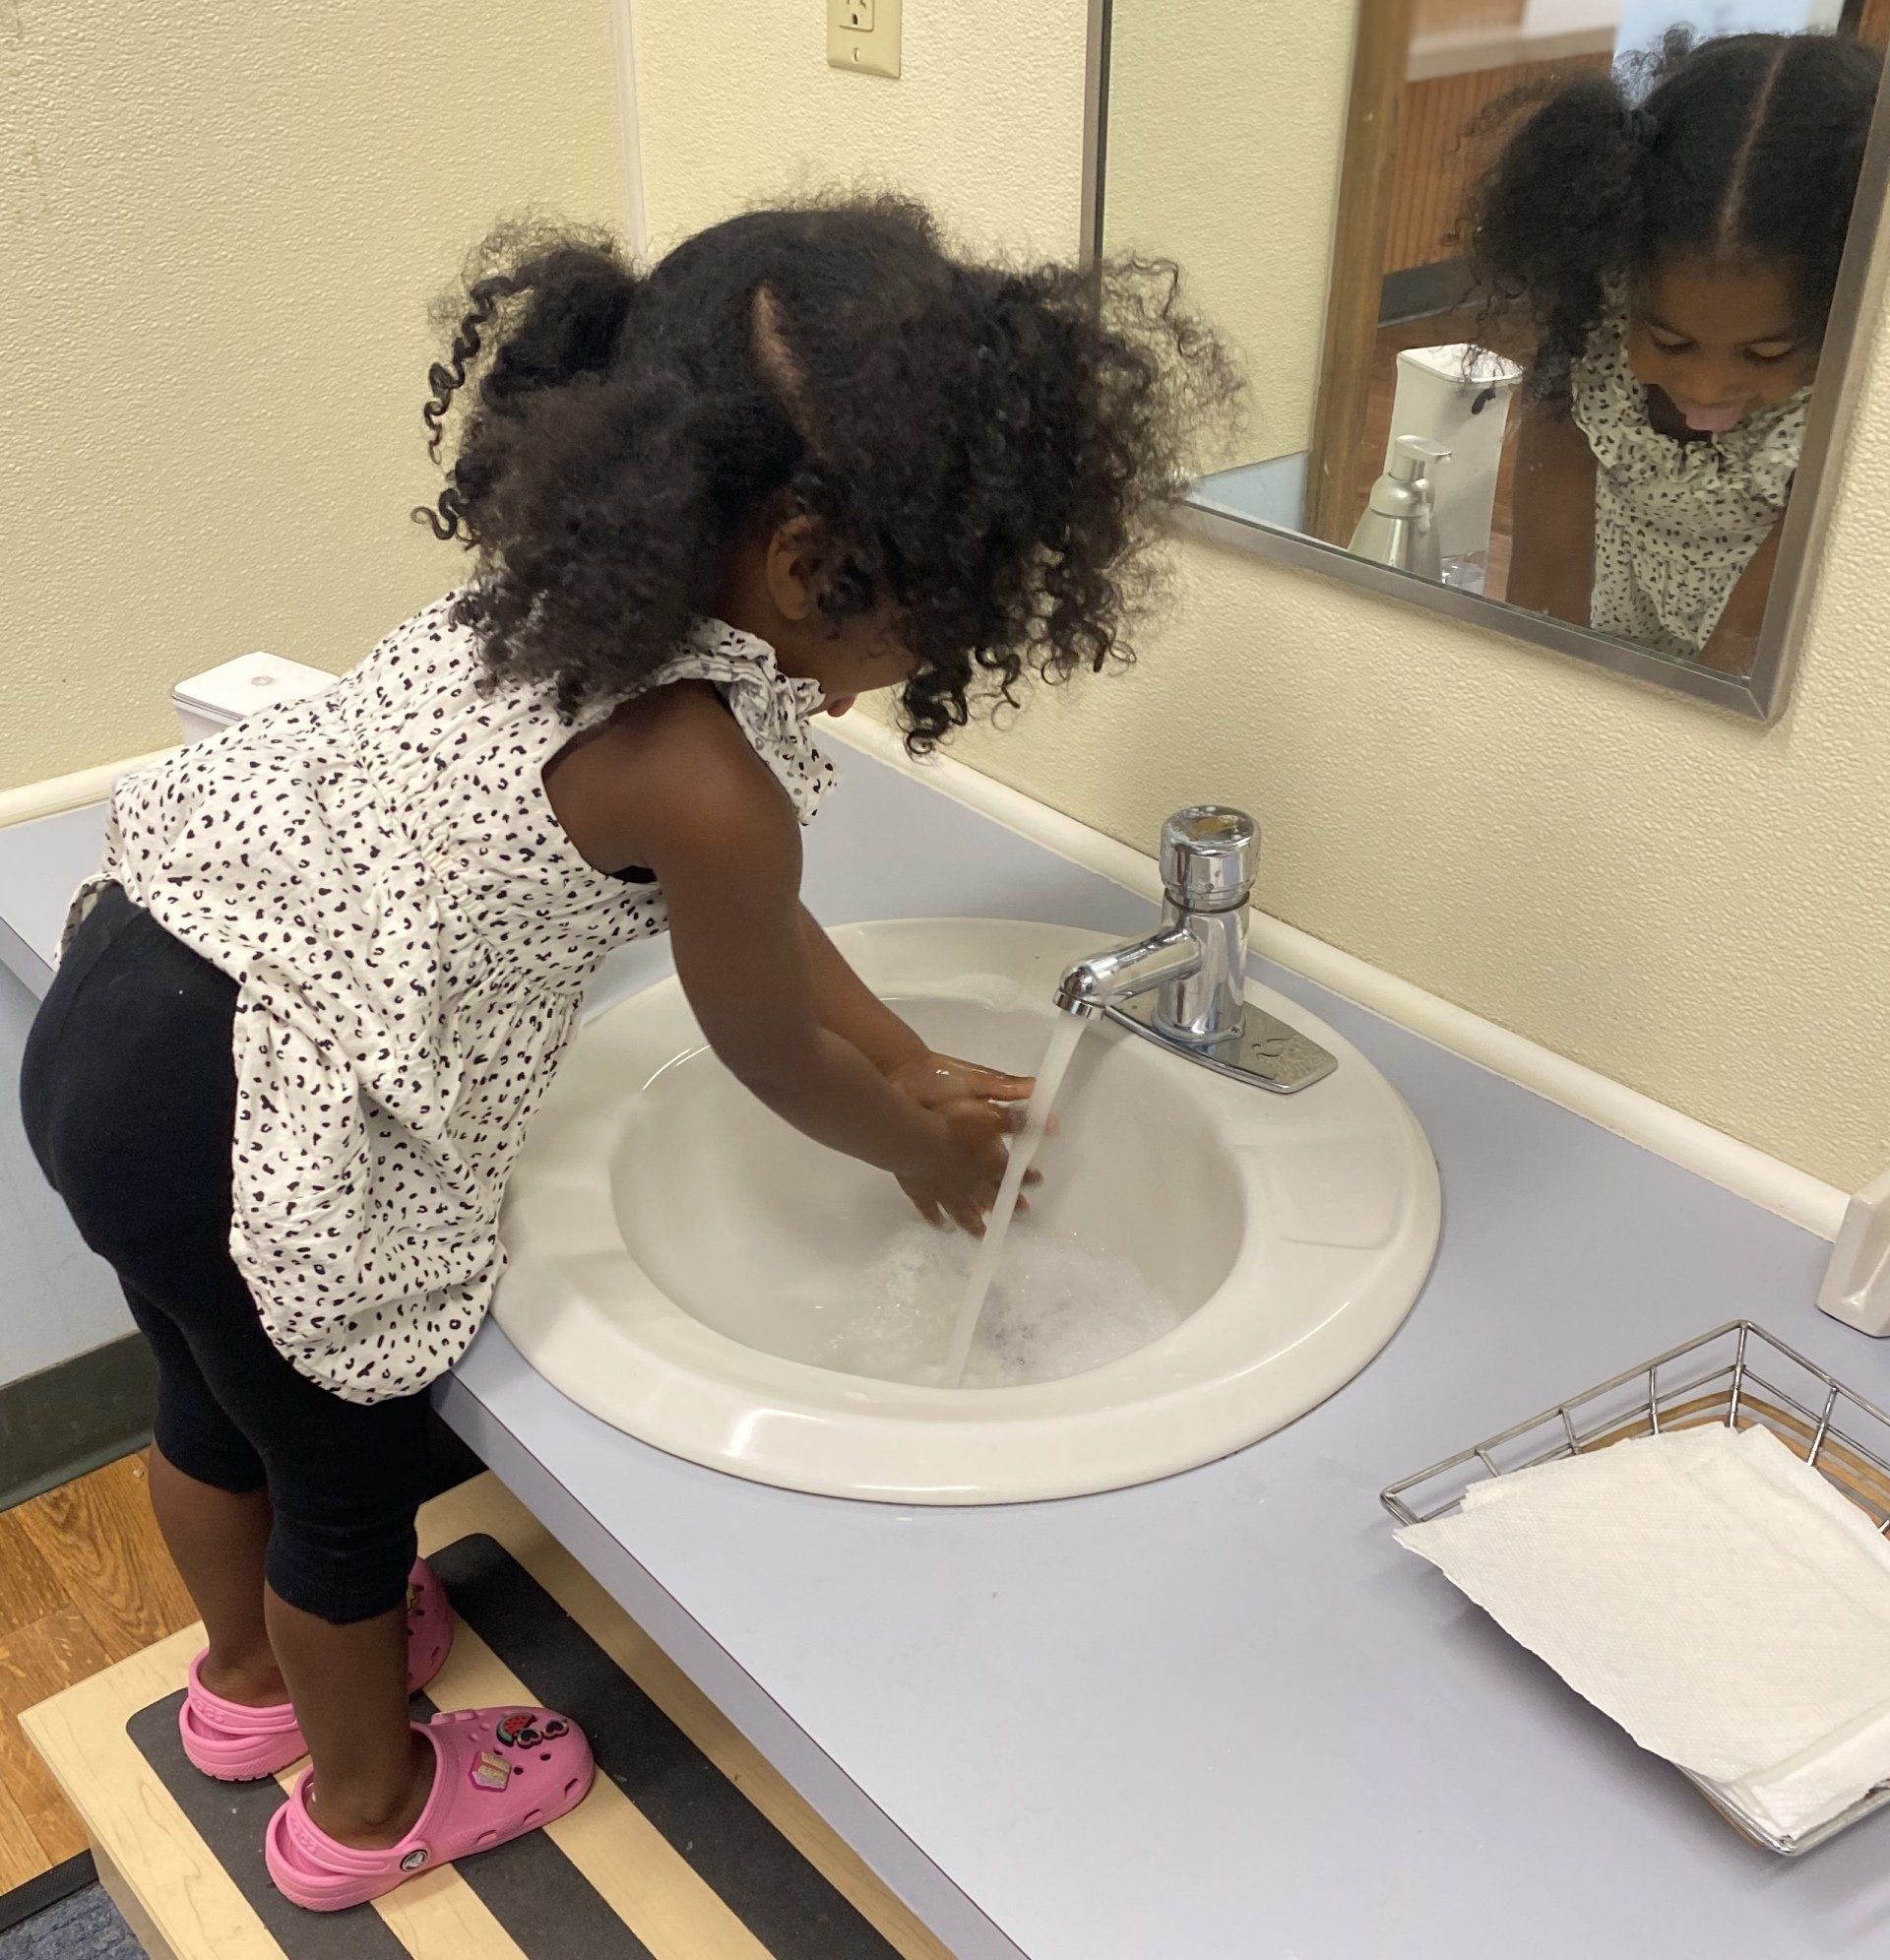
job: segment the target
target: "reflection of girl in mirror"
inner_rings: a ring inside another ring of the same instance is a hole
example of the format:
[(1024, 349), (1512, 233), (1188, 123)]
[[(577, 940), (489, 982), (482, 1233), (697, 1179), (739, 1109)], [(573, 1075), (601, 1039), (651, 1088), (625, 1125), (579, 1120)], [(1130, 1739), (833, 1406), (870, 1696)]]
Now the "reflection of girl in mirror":
[(1857, 42), (1820, 35), (1741, 34), (1693, 44), (1676, 33), (1657, 56), (1645, 95), (1609, 74), (1583, 77), (1537, 97), (1479, 188), (1466, 229), (1476, 269), (1495, 314), (1519, 314), (1536, 340), (1515, 482), (1509, 600), (1731, 673), (1749, 671), (1770, 583), (1879, 75), (1879, 56)]

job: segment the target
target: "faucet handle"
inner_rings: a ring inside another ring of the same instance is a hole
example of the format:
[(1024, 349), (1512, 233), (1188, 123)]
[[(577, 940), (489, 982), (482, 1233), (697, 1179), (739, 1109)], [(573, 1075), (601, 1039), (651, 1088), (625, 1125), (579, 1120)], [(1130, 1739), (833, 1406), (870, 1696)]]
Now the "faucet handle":
[(1260, 829), (1251, 815), (1229, 806), (1196, 805), (1175, 812), (1163, 827), (1160, 852), (1161, 876), (1169, 901), (1189, 913), (1232, 911), (1247, 903), (1257, 870)]

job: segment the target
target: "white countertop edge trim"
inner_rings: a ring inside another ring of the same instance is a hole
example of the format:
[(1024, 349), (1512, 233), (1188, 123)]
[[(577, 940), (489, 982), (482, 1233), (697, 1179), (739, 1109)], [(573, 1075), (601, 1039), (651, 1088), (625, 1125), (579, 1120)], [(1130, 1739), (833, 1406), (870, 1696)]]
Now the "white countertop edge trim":
[[(1850, 1195), (1811, 1174), (1257, 910), (1251, 916), (1250, 946), (1264, 957), (1688, 1170), (1828, 1240), (1836, 1238)], [(1158, 903), (1162, 891), (1155, 859), (946, 755), (914, 763), (896, 732), (865, 715), (855, 715), (825, 732), (1087, 869)]]

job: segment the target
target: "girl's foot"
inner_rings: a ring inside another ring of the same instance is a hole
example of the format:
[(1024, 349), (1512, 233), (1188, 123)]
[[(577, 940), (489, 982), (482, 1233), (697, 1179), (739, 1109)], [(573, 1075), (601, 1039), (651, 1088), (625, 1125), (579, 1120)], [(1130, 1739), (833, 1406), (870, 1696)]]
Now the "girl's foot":
[[(191, 1663), (188, 1692), (179, 1712), (179, 1731), (186, 1757), (202, 1772), (227, 1782), (255, 1781), (274, 1776), (308, 1753), (291, 1705), (284, 1699), (259, 1705), (214, 1692), (203, 1679), (203, 1653)], [(418, 1692), (437, 1675), (451, 1649), (454, 1626), (453, 1613), (443, 1588), (423, 1559), (416, 1561), (410, 1576), (408, 1594), (409, 1692)]]
[(510, 1841), (569, 1813), (589, 1792), (595, 1771), (591, 1748), (581, 1732), (562, 1717), (532, 1707), (444, 1713), (414, 1730), (432, 1748), (435, 1760), (431, 1789), (413, 1826), (390, 1846), (369, 1849), (343, 1842), (317, 1826), (309, 1810), (310, 1776), (306, 1772), (269, 1825), (265, 1850), (270, 1876), (286, 1898), (310, 1910), (336, 1911), (382, 1896), (417, 1873)]

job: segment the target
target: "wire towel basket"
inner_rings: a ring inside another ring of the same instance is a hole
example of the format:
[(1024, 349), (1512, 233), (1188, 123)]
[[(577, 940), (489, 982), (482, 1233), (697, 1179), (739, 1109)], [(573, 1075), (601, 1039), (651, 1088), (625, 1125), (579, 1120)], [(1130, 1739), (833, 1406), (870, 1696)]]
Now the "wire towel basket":
[[(1630, 1369), (1384, 1489), (1380, 1499), (1401, 1525), (1426, 1522), (1458, 1511), (1467, 1490), (1476, 1484), (1640, 1436), (1716, 1423), (1741, 1428), (1765, 1425), (1868, 1516), (1879, 1535), (1890, 1541), (1890, 1417), (1750, 1321), (1734, 1321)], [(1840, 1813), (1796, 1838), (1780, 1838), (1720, 1787), (1682, 1771), (1744, 1836), (1781, 1856), (1800, 1856), (1890, 1802), (1890, 1779)]]

